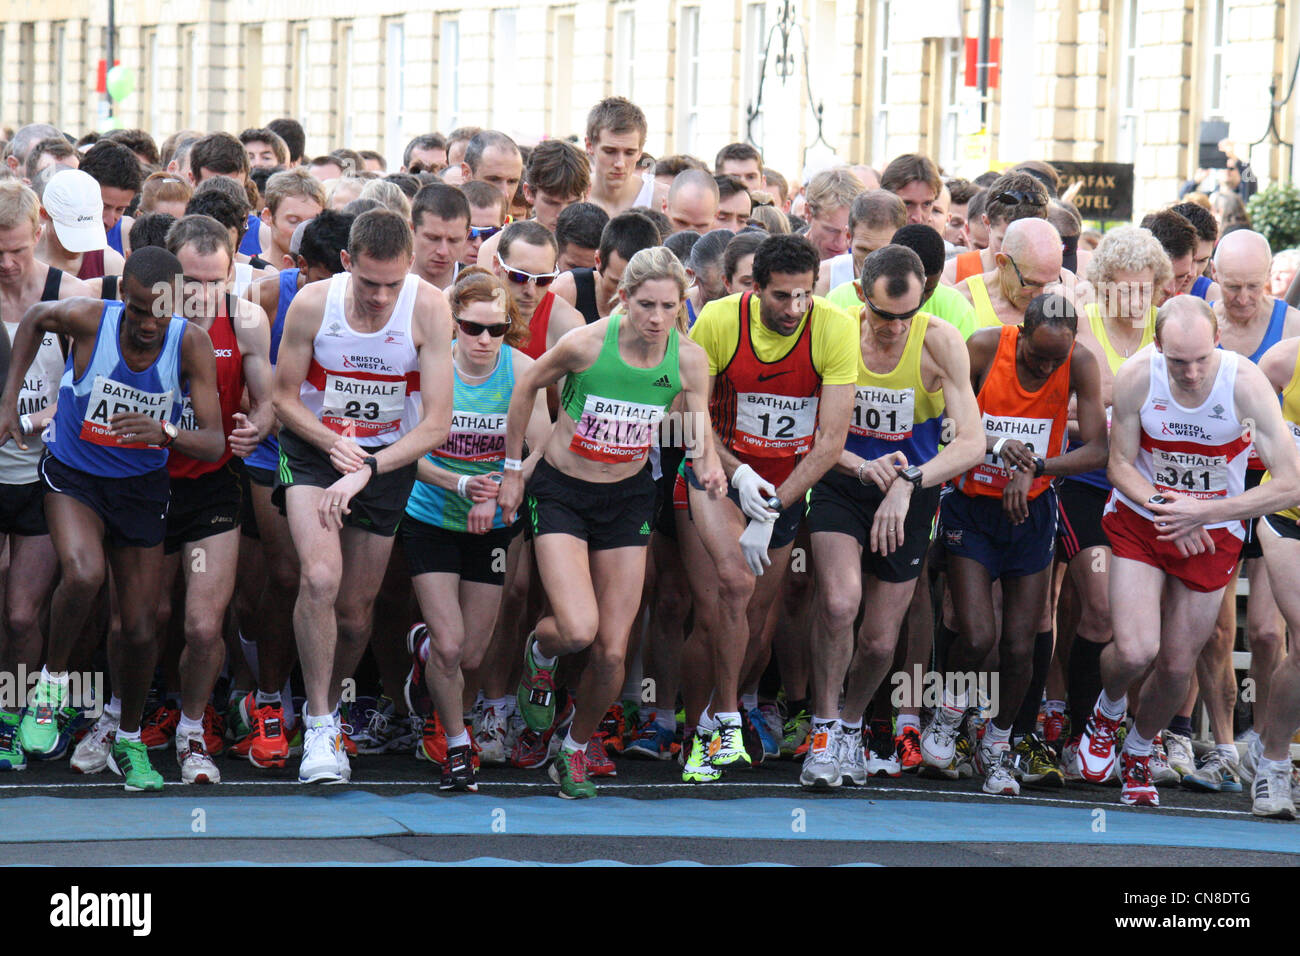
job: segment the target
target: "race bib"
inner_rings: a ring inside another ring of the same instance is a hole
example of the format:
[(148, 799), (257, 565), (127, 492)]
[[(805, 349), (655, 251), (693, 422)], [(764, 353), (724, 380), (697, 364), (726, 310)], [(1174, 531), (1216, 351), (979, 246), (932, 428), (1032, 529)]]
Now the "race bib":
[(450, 429), (446, 442), (435, 452), (436, 456), (469, 461), (492, 461), (504, 458), (507, 414), (503, 413), (484, 414), (457, 410), (453, 412)]
[(24, 377), (18, 399), (18, 415), (35, 414), (46, 409), (55, 398), (58, 387), (58, 379), (43, 375), (43, 365), (48, 369), (48, 364), (42, 362), (43, 355), (51, 350), (58, 354), (58, 340), (51, 334), (45, 334), (38, 354)]
[(359, 379), (327, 373), (320, 420), (333, 431), (360, 439), (380, 436), (398, 429), (404, 413), (407, 390), (406, 378), (382, 379)]
[(113, 416), (122, 413), (144, 414), (160, 422), (168, 422), (172, 408), (172, 391), (157, 393), (146, 392), (99, 375), (95, 377), (80, 432), (80, 439), (99, 445), (126, 448), (143, 448), (152, 447), (145, 443), (119, 444), (116, 437), (110, 433), (110, 421)]
[(1288, 421), (1287, 424), (1290, 430), (1298, 450), (1300, 450), (1300, 425)]
[(655, 428), (663, 418), (662, 406), (608, 399), (595, 395), (587, 395), (581, 416), (576, 423), (570, 450), (583, 457), (596, 461), (611, 463), (631, 462), (644, 458), (654, 439)]
[(762, 393), (740, 392), (736, 396), (735, 425), (733, 443), (737, 452), (758, 457), (778, 457), (806, 453), (812, 446), (817, 421), (818, 397), (795, 397)]
[(864, 437), (895, 441), (900, 441), (911, 437), (914, 421), (915, 400), (913, 388), (891, 389), (872, 387), (857, 387), (855, 391), (855, 401), (849, 433)]
[[(982, 416), (986, 436), (993, 437), (995, 442), (1004, 437), (1022, 442), (1031, 454), (1046, 458), (1052, 429), (1053, 420), (989, 415), (986, 411)], [(988, 449), (983, 463), (977, 466), (974, 472), (974, 480), (997, 486), (1005, 485), (1011, 474), (1002, 464), (1000, 456), (995, 456)]]
[(1152, 452), (1153, 476), (1152, 482), (1158, 490), (1170, 490), (1196, 498), (1213, 498), (1227, 496), (1228, 462), (1226, 456), (1201, 454), (1166, 450), (1162, 448), (1153, 448)]

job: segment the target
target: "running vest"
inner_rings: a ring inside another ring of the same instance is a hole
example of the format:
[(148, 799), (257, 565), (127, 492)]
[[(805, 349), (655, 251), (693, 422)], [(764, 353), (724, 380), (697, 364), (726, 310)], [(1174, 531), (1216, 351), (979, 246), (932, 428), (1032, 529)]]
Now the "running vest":
[[(1240, 355), (1229, 350), (1222, 350), (1219, 371), (1208, 396), (1198, 408), (1186, 409), (1173, 400), (1164, 355), (1154, 349), (1150, 357), (1150, 386), (1140, 410), (1141, 433), (1139, 450), (1134, 464), (1140, 474), (1160, 491), (1169, 490), (1203, 499), (1233, 497), (1244, 493), (1248, 442), (1243, 436), (1244, 430), (1235, 410), (1234, 389)], [(1150, 521), (1154, 515), (1115, 488), (1106, 510), (1112, 510), (1117, 499)], [(1244, 528), (1241, 519), (1204, 525), (1206, 529), (1224, 528), (1244, 540)]]
[(751, 292), (744, 292), (738, 303), (738, 344), (729, 364), (717, 374), (709, 405), (712, 424), (719, 437), (741, 462), (749, 465), (768, 482), (778, 486), (792, 472), (801, 458), (813, 447), (822, 379), (812, 359), (812, 310), (804, 321), (804, 328), (788, 352), (774, 363), (761, 362), (754, 351), (751, 335)]
[(237, 251), (250, 257), (260, 255), (261, 250), (260, 235), (261, 218), (255, 213), (250, 213), (248, 219), (246, 230)]
[(642, 172), (642, 187), (633, 201), (632, 208), (644, 206), (652, 208), (656, 182), (653, 176)]
[(119, 478), (146, 474), (165, 467), (169, 450), (141, 443), (122, 444), (109, 432), (111, 416), (121, 412), (144, 413), (162, 422), (179, 423), (181, 408), (181, 353), (187, 320), (173, 315), (156, 360), (140, 373), (130, 369), (121, 353), (119, 335), (125, 307), (119, 302), (105, 302), (99, 332), (84, 372), (78, 378), (75, 373), (76, 351), (70, 352), (61, 380), (56, 414), (45, 435), (47, 449), (64, 464), (95, 476)]
[(956, 255), (956, 273), (954, 285), (972, 276), (982, 275), (983, 269), (980, 250), (971, 250)]
[(1213, 282), (1207, 277), (1202, 275), (1197, 277), (1190, 291), (1191, 295), (1198, 297), (1204, 300), (1208, 300), (1208, 292)]
[[(449, 433), (443, 444), (425, 457), (435, 464), (457, 475), (481, 475), (501, 472), (505, 453), (506, 421), (514, 384), (513, 349), (503, 343), (493, 373), (483, 382), (473, 385), (463, 382), (459, 371), (454, 369), (453, 411)], [(417, 480), (414, 485), (405, 512), (418, 520), (450, 531), (467, 532), (467, 515), (473, 503), (452, 491)], [(499, 506), (493, 520), (493, 528), (506, 528)]]
[[(238, 307), (237, 300), (232, 296), (226, 295), (226, 315), (216, 317), (208, 331), (212, 344), (216, 365), (216, 383), (220, 409), (222, 434), (228, 438), (234, 428), (233, 415), (240, 410), (245, 386), (241, 353), (234, 328)], [(200, 461), (178, 452), (171, 454), (167, 463), (168, 474), (173, 479), (192, 479), (213, 472), (227, 463), (234, 454), (227, 440), (222, 456), (215, 462)], [(183, 430), (193, 430), (198, 427), (190, 400), (188, 386), (183, 391), (181, 420), (179, 426)]]
[(549, 321), (551, 310), (555, 297), (553, 292), (548, 291), (535, 308), (529, 322), (530, 337), (526, 345), (522, 346), (519, 350), (534, 360), (538, 359), (547, 349), (547, 340)]
[(107, 231), (107, 238), (108, 246), (120, 254), (125, 255), (123, 246), (122, 235), (122, 218), (119, 218), (113, 227)]
[[(1251, 362), (1258, 364), (1267, 350), (1281, 340), (1288, 306), (1284, 300), (1276, 299), (1269, 318), (1269, 322), (1260, 345), (1256, 349), (1248, 358)], [(1247, 468), (1253, 471), (1261, 471), (1265, 466), (1255, 453), (1252, 445), (1249, 454)], [(1222, 344), (1217, 347), (1222, 349)]]
[[(1001, 331), (997, 351), (977, 397), (983, 420), (985, 435), (997, 438), (1005, 437), (1021, 441), (1036, 455), (1045, 459), (1054, 457), (1064, 450), (1070, 392), (1070, 369), (1074, 345), (1068, 358), (1037, 391), (1027, 391), (1019, 382), (1016, 366), (1016, 349), (1021, 326), (1004, 326)], [(999, 459), (987, 450), (984, 461), (958, 478), (957, 487), (966, 495), (1000, 497), (1011, 476)], [(1045, 474), (1032, 482), (1028, 494), (1030, 500), (1037, 498), (1050, 484), (1053, 479)]]
[(234, 265), (234, 276), (235, 296), (242, 297), (254, 278), (252, 263), (246, 263), (236, 262)]
[(698, 316), (690, 299), (688, 297), (685, 301), (688, 319), (688, 329), (694, 326)]
[(852, 253), (846, 253), (832, 258), (831, 257), (829, 269), (829, 282), (828, 289), (833, 289), (847, 282), (852, 282), (856, 277), (854, 273), (854, 263)]
[(86, 280), (103, 277), (105, 273), (105, 262), (104, 251), (100, 249), (87, 252), (83, 254), (80, 268), (77, 274), (78, 279)]
[(980, 273), (967, 277), (966, 281), (971, 292), (975, 313), (975, 322), (976, 328), (997, 327), (1004, 324), (994, 309), (985, 283)]
[[(1097, 305), (1093, 303), (1085, 306), (1085, 314), (1093, 335), (1101, 345), (1110, 371), (1114, 374), (1127, 359), (1113, 348), (1106, 331), (1104, 321)], [(1107, 467), (1103, 467), (1077, 475), (1067, 476), (1066, 480), (1080, 482), (1107, 490), (1112, 487), (1107, 477)], [(1149, 310), (1141, 341), (1135, 349), (1134, 353), (1145, 347), (1153, 341), (1156, 310), (1153, 305)], [(1105, 409), (1108, 431), (1111, 423), (1111, 410), (1109, 406)], [(1069, 451), (1082, 446), (1082, 443), (1071, 440), (1068, 447)]]
[[(53, 332), (44, 332), (33, 362), (24, 375), (18, 398), (17, 412), (19, 416), (34, 414), (44, 410), (56, 399), (65, 359), (58, 335)], [(27, 451), (19, 450), (16, 441), (6, 442), (0, 449), (0, 484), (11, 485), (29, 484), (38, 480), (37, 467), (44, 450), (44, 443), (40, 433), (26, 437)], [(49, 267), (40, 301), (57, 301), (63, 273), (54, 267)], [(3, 323), (11, 345), (16, 335), (20, 322), (7, 320)]]
[[(1300, 355), (1298, 355), (1296, 365), (1290, 380), (1281, 393), (1283, 418), (1294, 441), (1300, 448)], [(1288, 509), (1280, 510), (1277, 514), (1295, 521), (1300, 521), (1300, 505)], [(1270, 480), (1272, 474), (1265, 472), (1261, 482)]]
[(600, 319), (593, 269), (581, 268), (574, 268), (572, 272), (576, 293), (575, 298), (575, 307), (583, 316), (587, 324), (592, 324)]
[[(279, 289), (276, 314), (271, 327), (270, 351), (269, 356), (273, 371), (278, 357), (278, 349), (283, 333), (285, 318), (290, 303), (298, 291), (297, 281), (300, 271), (296, 268), (285, 270), (279, 273)], [(278, 440), (275, 434), (269, 434), (245, 460), (245, 465), (274, 471), (278, 468), (279, 452)]]
[(921, 371), (925, 334), (932, 316), (920, 311), (914, 319), (902, 354), (896, 367), (888, 373), (874, 373), (867, 368), (860, 354), (853, 412), (844, 449), (869, 461), (894, 451), (902, 451), (910, 465), (920, 465), (937, 455), (945, 406), (942, 390), (928, 391), (923, 388)]
[(616, 464), (643, 460), (656, 441), (656, 428), (681, 388), (678, 360), (678, 332), (675, 326), (670, 330), (663, 359), (650, 369), (631, 366), (623, 360), (619, 351), (618, 332), (623, 316), (615, 312), (609, 319), (601, 350), (592, 367), (566, 376), (561, 401), (562, 408), (576, 424), (569, 450), (588, 460)]
[(392, 444), (420, 421), (421, 413), (418, 356), (412, 340), (411, 318), (420, 280), (413, 273), (407, 276), (387, 324), (377, 332), (361, 333), (350, 327), (346, 317), (346, 303), (351, 273), (341, 272), (331, 278), (322, 321), (313, 343), (313, 355), (306, 380), (301, 385), (300, 398), (305, 406), (331, 431), (354, 438), (359, 444), (372, 447)]

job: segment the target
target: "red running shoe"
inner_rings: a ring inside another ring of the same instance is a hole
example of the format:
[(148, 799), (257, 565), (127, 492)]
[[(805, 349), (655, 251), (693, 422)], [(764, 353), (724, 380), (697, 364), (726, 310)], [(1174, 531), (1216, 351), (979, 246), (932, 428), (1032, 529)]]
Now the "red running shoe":
[(1150, 755), (1138, 756), (1125, 752), (1120, 755), (1122, 783), (1121, 802), (1131, 806), (1159, 807), (1158, 793), (1153, 782), (1149, 765)]
[(1095, 708), (1088, 721), (1079, 743), (1079, 769), (1082, 776), (1088, 782), (1099, 784), (1104, 783), (1112, 774), (1116, 758), (1116, 737), (1123, 719), (1109, 719), (1101, 713), (1099, 708)]
[(895, 749), (901, 772), (916, 772), (923, 762), (920, 747), (920, 732), (914, 727), (909, 725), (895, 737)]
[(606, 748), (606, 742), (603, 733), (598, 732), (589, 739), (585, 755), (587, 774), (593, 777), (607, 776), (612, 777), (617, 775), (615, 763), (608, 755)]

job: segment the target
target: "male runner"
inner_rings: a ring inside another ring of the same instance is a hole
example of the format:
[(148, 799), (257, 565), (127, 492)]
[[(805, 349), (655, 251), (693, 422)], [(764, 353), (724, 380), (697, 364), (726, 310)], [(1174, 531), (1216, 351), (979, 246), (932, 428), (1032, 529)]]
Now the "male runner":
[(608, 97), (596, 104), (588, 114), (585, 147), (591, 166), (592, 185), (588, 200), (604, 209), (612, 218), (637, 206), (656, 206), (662, 190), (657, 191), (654, 177), (638, 173), (638, 163), (643, 152), (648, 128), (645, 116), (641, 109), (624, 97)]
[(555, 229), (558, 251), (557, 266), (562, 272), (580, 268), (591, 269), (595, 267), (597, 251), (600, 245), (601, 232), (610, 219), (601, 207), (585, 201), (570, 205), (557, 217)]
[(470, 207), (463, 192), (458, 188), (441, 183), (431, 183), (420, 188), (411, 206), (411, 216), (414, 238), (414, 258), (412, 271), (422, 279), (440, 289), (449, 289), (463, 260), (470, 226)]
[(1060, 235), (1048, 221), (1037, 219), (1023, 219), (1012, 223), (1007, 227), (999, 250), (992, 255), (993, 269), (980, 275), (972, 275), (957, 285), (957, 289), (974, 307), (977, 327), (995, 327), (999, 325), (1016, 325), (1022, 322), (1029, 304), (1048, 287), (1062, 281), (1062, 249)]
[(1193, 260), (1193, 278), (1190, 288), (1180, 290), (1180, 294), (1191, 294), (1210, 302), (1216, 302), (1223, 298), (1222, 292), (1209, 274), (1211, 270), (1210, 262), (1219, 236), (1218, 223), (1213, 213), (1193, 202), (1183, 202), (1170, 207), (1172, 211), (1184, 216), (1197, 231), (1196, 249)]
[(932, 160), (922, 154), (903, 154), (892, 160), (881, 174), (881, 188), (897, 195), (905, 203), (909, 223), (933, 225), (932, 210), (943, 188), (942, 180)]
[[(861, 731), (863, 712), (893, 662), (901, 627), (921, 572), (942, 483), (979, 463), (984, 451), (983, 427), (970, 381), (969, 361), (962, 333), (920, 311), (926, 279), (920, 257), (907, 247), (888, 245), (866, 257), (861, 278), (861, 360), (858, 367), (854, 407), (845, 448), (837, 463), (813, 488), (808, 516), (815, 567), (828, 570), (816, 591), (816, 625), (812, 647), (814, 706), (812, 738), (799, 780), (806, 787), (838, 786), (843, 775), (860, 784), (866, 782), (867, 768)], [(855, 644), (851, 633), (862, 599), (868, 608)], [(842, 708), (839, 698), (847, 674), (849, 678)]]
[(553, 234), (533, 220), (513, 222), (503, 231), (491, 269), (504, 283), (521, 314), (529, 317), (530, 339), (520, 346), (520, 351), (534, 359), (550, 348), (569, 330), (585, 324), (582, 315), (548, 288), (560, 274), (556, 269), (557, 247)]
[[(1116, 761), (1115, 736), (1126, 712), (1128, 686), (1154, 664), (1143, 686), (1135, 721), (1119, 754), (1123, 804), (1159, 806), (1149, 767), (1152, 738), (1165, 727), (1184, 697), (1197, 659), (1213, 631), (1224, 588), (1232, 582), (1245, 531), (1241, 519), (1286, 508), (1300, 499), (1300, 458), (1279, 410), (1276, 394), (1261, 370), (1231, 349), (1216, 349), (1220, 331), (1213, 310), (1193, 296), (1176, 296), (1159, 309), (1154, 343), (1121, 368), (1114, 389), (1109, 475), (1115, 487), (1103, 523), (1115, 554), (1110, 596), (1114, 639), (1102, 655), (1103, 688), (1078, 747), (1083, 778), (1096, 783), (1107, 779)], [(1246, 461), (1251, 444), (1273, 479), (1247, 490)]]
[(553, 284), (553, 293), (578, 309), (588, 324), (608, 316), (618, 302), (617, 291), (628, 262), (639, 250), (659, 245), (659, 233), (654, 224), (638, 212), (622, 213), (610, 220), (602, 231), (594, 269), (575, 269), (561, 274)]
[(713, 229), (724, 229), (736, 234), (745, 227), (753, 211), (753, 201), (748, 189), (742, 181), (734, 177), (719, 174), (714, 177), (719, 190), (719, 201)]
[(416, 460), (444, 440), (449, 426), (452, 401), (449, 311), (442, 293), (409, 272), (414, 252), (410, 226), (396, 213), (376, 208), (356, 218), (342, 263), (349, 272), (302, 288), (290, 307), (278, 353), (274, 389), (276, 414), (280, 421), (280, 464), (276, 493), (282, 496), (302, 570), (293, 624), (308, 695), (300, 782), (346, 782), (351, 776), (338, 714), (342, 680), (352, 674), (369, 638), (374, 601), (386, 568), (394, 536), (414, 480)]
[(39, 174), (34, 188), (41, 201), (41, 233), (35, 255), (38, 259), (80, 279), (89, 279), (121, 274), (123, 259), (121, 255), (108, 247), (106, 236), (102, 236), (102, 196), (99, 186), (92, 177), (81, 171), (54, 167)]
[(499, 191), (481, 182), (470, 182), (460, 187), (469, 204), (470, 212), (470, 225), (468, 237), (460, 262), (464, 265), (475, 265), (478, 260), (478, 254), (484, 242), (490, 239), (504, 228), (509, 213), (509, 203)]
[(722, 148), (716, 156), (714, 170), (715, 174), (735, 177), (739, 179), (751, 193), (757, 191), (768, 191), (767, 181), (764, 175), (761, 153), (754, 146), (744, 143), (730, 143)]
[(517, 145), (509, 136), (495, 130), (484, 130), (476, 134), (468, 143), (461, 166), (464, 182), (481, 181), (501, 191), (507, 202), (512, 201), (519, 186), (523, 170), (523, 160)]
[[(886, 190), (871, 190), (860, 194), (854, 199), (849, 209), (848, 226), (851, 238), (849, 251), (822, 262), (819, 268), (818, 293), (825, 295), (857, 279), (867, 256), (890, 243), (895, 233), (908, 224), (906, 207), (898, 196)], [(858, 301), (856, 291), (848, 296), (854, 302)], [(851, 313), (856, 310), (851, 304), (845, 310)]]
[(808, 223), (807, 237), (817, 250), (821, 260), (832, 259), (847, 252), (851, 236), (848, 225), (851, 206), (857, 197), (867, 191), (860, 180), (846, 168), (841, 167), (822, 171), (813, 176), (804, 190)]
[(438, 133), (428, 133), (416, 137), (409, 142), (404, 150), (401, 171), (410, 173), (425, 172), (435, 173), (447, 166), (447, 139)]
[(295, 169), (273, 174), (268, 180), (263, 191), (264, 206), (256, 223), (250, 218), (249, 233), (264, 228), (268, 230), (268, 244), (259, 244), (258, 255), (277, 269), (284, 268), (286, 259), (292, 268), (293, 257), (288, 246), (298, 225), (317, 216), (325, 206), (325, 194), (318, 181), (304, 170)]
[[(1027, 218), (1046, 219), (1050, 198), (1044, 185), (1032, 175), (1022, 172), (1008, 172), (999, 177), (977, 200), (983, 204), (980, 210), (971, 209), (968, 229), (975, 247), (950, 259), (942, 280), (949, 285), (957, 285), (969, 276), (992, 272), (996, 266), (995, 256), (1000, 250), (1008, 228), (1014, 222)], [(980, 243), (983, 233), (987, 233), (987, 240), (982, 247)]]
[(717, 183), (713, 176), (702, 170), (688, 169), (676, 176), (663, 201), (661, 209), (670, 221), (673, 233), (689, 230), (696, 231), (702, 235), (712, 229), (716, 220), (720, 195)]
[[(177, 259), (165, 250), (149, 246), (133, 255), (122, 276), (122, 303), (83, 298), (37, 304), (28, 309), (15, 336), (10, 367), (29, 368), (47, 332), (69, 336), (71, 348), (61, 383), (55, 417), (44, 433), (47, 451), (39, 472), (47, 487), (45, 512), (60, 565), (60, 581), (53, 594), (46, 663), (33, 696), (57, 714), (68, 700), (67, 665), (72, 646), (83, 631), (111, 563), (121, 619), (121, 635), (110, 642), (114, 696), (73, 756), (73, 769), (94, 773), (107, 766), (124, 777), (127, 791), (161, 790), (162, 778), (150, 765), (147, 750), (140, 738), (140, 720), (156, 657), (154, 633), (160, 590), (169, 488), (165, 466), (170, 449), (210, 462), (220, 457), (226, 443), (220, 428), (212, 345), (207, 333), (172, 313), (183, 271)], [(0, 446), (12, 438), (22, 452), (27, 449), (17, 405), (23, 379), (10, 375), (0, 402)], [(196, 415), (193, 429), (178, 429), (186, 387)]]
[(130, 250), (123, 240), (133, 222), (132, 217), (124, 215), (141, 189), (143, 178), (140, 161), (127, 147), (109, 140), (101, 140), (82, 157), (79, 169), (94, 178), (99, 185), (103, 203), (103, 222), (110, 248), (123, 255)]
[[(586, 155), (562, 140), (548, 140), (535, 147), (529, 154), (522, 184), (524, 198), (532, 210), (532, 218), (554, 234), (559, 214), (568, 207), (583, 200), (590, 188), (590, 172)], [(484, 241), (479, 253), (480, 264), (492, 261), (500, 242), (500, 234)]]

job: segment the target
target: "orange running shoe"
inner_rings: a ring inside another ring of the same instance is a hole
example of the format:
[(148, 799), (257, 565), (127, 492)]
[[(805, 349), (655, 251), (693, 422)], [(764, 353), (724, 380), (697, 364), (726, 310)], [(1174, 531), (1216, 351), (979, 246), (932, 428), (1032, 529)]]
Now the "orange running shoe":
[(895, 746), (901, 772), (915, 772), (922, 763), (922, 756), (920, 748), (920, 733), (915, 727), (908, 725), (895, 739)]
[(159, 705), (156, 710), (143, 721), (141, 728), (141, 741), (150, 750), (157, 750), (168, 746), (174, 738), (181, 714), (179, 707), (174, 708), (165, 702)]

